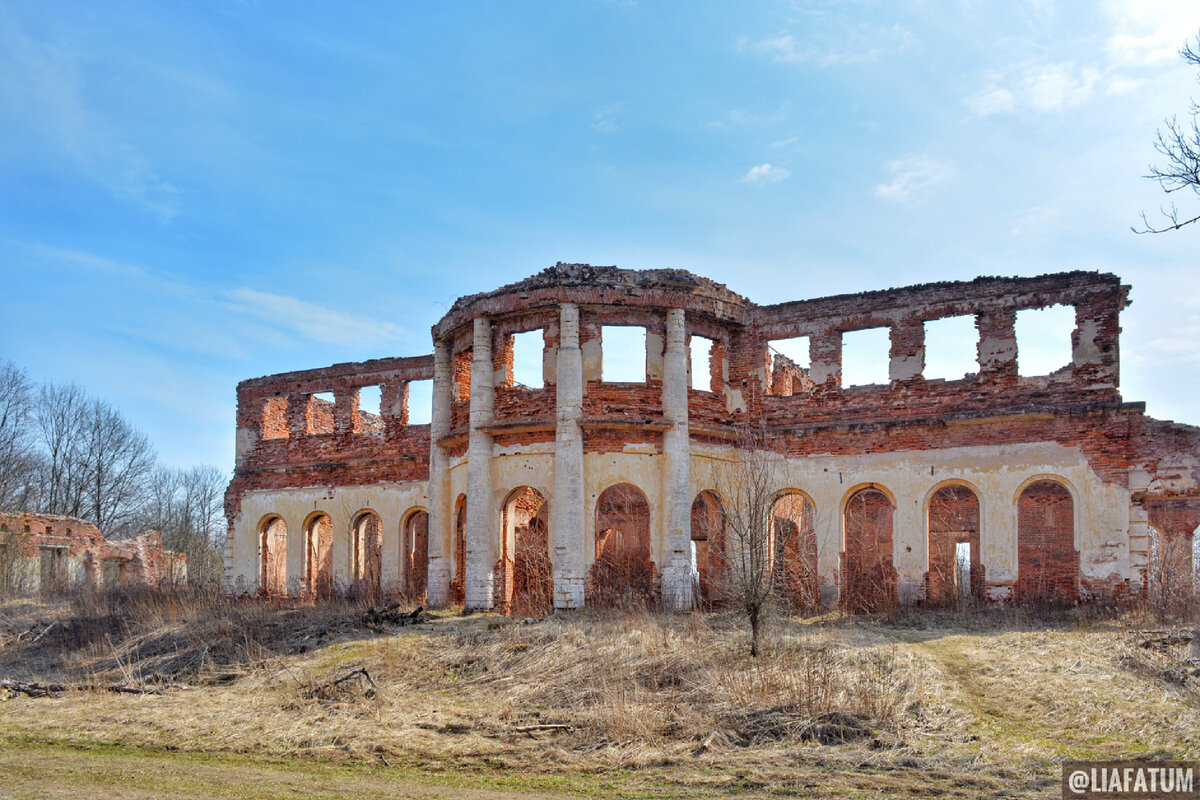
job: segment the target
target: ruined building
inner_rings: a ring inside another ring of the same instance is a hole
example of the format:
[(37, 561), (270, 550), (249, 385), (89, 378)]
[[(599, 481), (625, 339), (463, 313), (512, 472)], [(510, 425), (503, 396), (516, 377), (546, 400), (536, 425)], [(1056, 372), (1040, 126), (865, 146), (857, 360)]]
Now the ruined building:
[[(1109, 273), (1072, 272), (1029, 278), (982, 278), (758, 306), (720, 284), (679, 270), (635, 270), (560, 264), (521, 282), (459, 299), (432, 330), (434, 354), (350, 363), (253, 379), (238, 384), (236, 473), (226, 495), (229, 532), (225, 577), (230, 590), (313, 596), (346, 589), (425, 596), (429, 602), (524, 613), (631, 597), (658, 597), (674, 608), (716, 597), (726, 541), (722, 471), (739, 458), (734, 443), (747, 425), (765, 431), (775, 498), (771, 528), (784, 590), (796, 606), (836, 605), (854, 613), (917, 603), (937, 606), (967, 595), (982, 600), (1085, 600), (1144, 593), (1153, 554), (1188, 553), (1200, 516), (1200, 429), (1152, 419), (1119, 394), (1118, 317), (1130, 289)], [(1017, 311), (1062, 304), (1075, 311), (1069, 364), (1047, 375), (1026, 378), (1018, 372)], [(924, 377), (927, 323), (967, 316), (976, 337), (977, 369), (956, 381)], [(873, 327), (888, 329), (888, 383), (851, 387), (842, 381), (843, 336)], [(645, 374), (630, 382), (605, 381), (606, 331), (630, 325), (643, 331)], [(540, 337), (542, 387), (526, 387), (513, 381), (513, 337), (529, 331)], [(431, 424), (409, 424), (409, 386), (432, 380)], [(772, 342), (807, 336), (811, 363), (774, 354)], [(360, 389), (381, 386), (380, 414), (359, 411)], [(701, 343), (708, 348), (707, 368), (691, 354)]]
[(156, 585), (185, 582), (187, 576), (187, 555), (165, 550), (159, 532), (149, 531), (132, 539), (110, 540), (90, 521), (68, 516), (21, 512), (17, 513), (0, 513), (0, 596), (35, 593), (54, 593), (78, 588), (100, 589), (134, 585)]

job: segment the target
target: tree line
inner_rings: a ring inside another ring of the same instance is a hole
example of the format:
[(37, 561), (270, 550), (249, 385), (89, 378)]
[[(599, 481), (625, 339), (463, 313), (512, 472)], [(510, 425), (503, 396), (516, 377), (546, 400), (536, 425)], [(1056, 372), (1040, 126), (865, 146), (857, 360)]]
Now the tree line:
[(160, 532), (167, 549), (188, 554), (189, 581), (210, 584), (220, 579), (226, 526), (223, 511), (223, 493), (228, 477), (218, 468), (207, 464), (179, 470), (159, 464), (153, 443), (115, 408), (74, 383), (35, 384), (24, 369), (9, 361), (0, 365), (0, 512), (24, 511), (72, 516), (93, 522), (109, 538), (127, 538), (152, 529)]

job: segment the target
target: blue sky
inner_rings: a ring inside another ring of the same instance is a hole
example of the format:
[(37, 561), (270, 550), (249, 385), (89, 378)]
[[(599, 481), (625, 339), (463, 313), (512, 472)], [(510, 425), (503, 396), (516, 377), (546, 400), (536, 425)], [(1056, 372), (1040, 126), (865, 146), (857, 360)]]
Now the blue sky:
[(1200, 91), (1176, 49), (1200, 28), (1200, 2), (1176, 2), (700, 2), (406, 3), (198, 2), (0, 2), (0, 260), (6, 296), (0, 351), (42, 380), (74, 380), (118, 406), (155, 441), (166, 464), (232, 466), (235, 384), (244, 378), (359, 359), (430, 352), (429, 327), (456, 297), (525, 277), (558, 261), (690, 269), (763, 303), (938, 280), (1090, 268), (1115, 272), (1134, 287), (1123, 321), (1123, 394), (1157, 416), (1200, 424), (1200, 227), (1162, 236), (1135, 236), (1129, 228), (1165, 199), (1146, 174), (1154, 129)]

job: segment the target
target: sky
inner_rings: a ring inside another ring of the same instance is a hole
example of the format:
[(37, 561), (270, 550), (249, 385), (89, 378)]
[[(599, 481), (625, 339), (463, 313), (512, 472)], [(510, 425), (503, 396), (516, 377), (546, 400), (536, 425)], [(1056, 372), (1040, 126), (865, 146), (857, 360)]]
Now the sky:
[[(0, 262), (4, 291), (0, 352), (41, 381), (74, 381), (116, 406), (154, 441), (165, 464), (232, 466), (237, 381), (262, 375), (370, 358), (431, 353), (430, 328), (457, 297), (522, 279), (558, 262), (693, 270), (761, 303), (988, 275), (1017, 276), (1076, 269), (1112, 271), (1134, 287), (1122, 321), (1122, 394), (1157, 417), (1200, 425), (1200, 226), (1157, 236), (1130, 231), (1168, 199), (1145, 175), (1154, 162), (1154, 130), (1200, 95), (1196, 72), (1176, 52), (1200, 27), (1196, 0), (1000, 1), (657, 2), (604, 0), (343, 4), (222, 0), (89, 3), (0, 0)], [(945, 344), (971, 345), (969, 332), (937, 338)], [(1200, 198), (1180, 196), (1181, 210), (1199, 211)], [(1032, 362), (1042, 356), (1037, 342), (1020, 351)], [(930, 354), (932, 371), (952, 356)]]

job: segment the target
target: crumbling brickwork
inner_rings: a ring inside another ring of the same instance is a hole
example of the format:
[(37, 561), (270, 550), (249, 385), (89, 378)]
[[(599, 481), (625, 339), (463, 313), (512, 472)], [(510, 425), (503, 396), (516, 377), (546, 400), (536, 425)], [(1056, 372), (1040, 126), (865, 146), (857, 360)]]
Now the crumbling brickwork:
[(164, 549), (159, 532), (149, 531), (132, 539), (110, 540), (91, 522), (73, 517), (22, 512), (0, 515), (0, 588), (5, 594), (54, 593), (75, 589), (101, 589), (133, 585), (156, 585), (185, 582), (187, 574), (187, 556)]
[[(1200, 496), (1200, 429), (1146, 418), (1141, 404), (1124, 401), (1119, 392), (1119, 318), (1130, 289), (1108, 273), (1068, 272), (1028, 278), (982, 278), (763, 305), (683, 270), (632, 270), (561, 263), (523, 281), (459, 299), (431, 331), (436, 356), (392, 358), (258, 378), (238, 386), (238, 461), (226, 499), (231, 528), (226, 577), (232, 590), (313, 593), (318, 585), (424, 595), (431, 604), (463, 603), (513, 612), (552, 600), (557, 608), (635, 598), (684, 607), (718, 597), (725, 540), (720, 523), (722, 466), (736, 460), (740, 432), (753, 429), (773, 454), (771, 488), (782, 499), (770, 521), (780, 583), (795, 609), (835, 605), (859, 613), (914, 603), (939, 606), (961, 601), (1074, 601), (1144, 595), (1158, 536), (1192, 536), (1190, 509)], [(1017, 313), (1054, 305), (1075, 310), (1067, 363), (1043, 376), (1020, 374)], [(976, 366), (956, 381), (926, 378), (927, 322), (963, 316), (974, 319)], [(887, 329), (886, 383), (850, 387), (843, 378), (843, 345), (848, 333), (875, 328)], [(632, 325), (645, 330), (644, 376), (629, 382), (606, 381), (604, 329)], [(514, 335), (541, 331), (542, 387), (523, 387), (514, 378)], [(432, 425), (410, 425), (409, 384), (433, 380)], [(378, 417), (359, 410), (359, 390), (378, 384), (383, 399)], [(773, 343), (807, 337), (809, 364), (782, 354)], [(707, 376), (694, 376), (689, 347), (708, 341)], [(306, 542), (314, 514), (329, 519), (313, 557)], [(370, 550), (363, 552), (356, 529), (367, 510), (373, 517)]]

